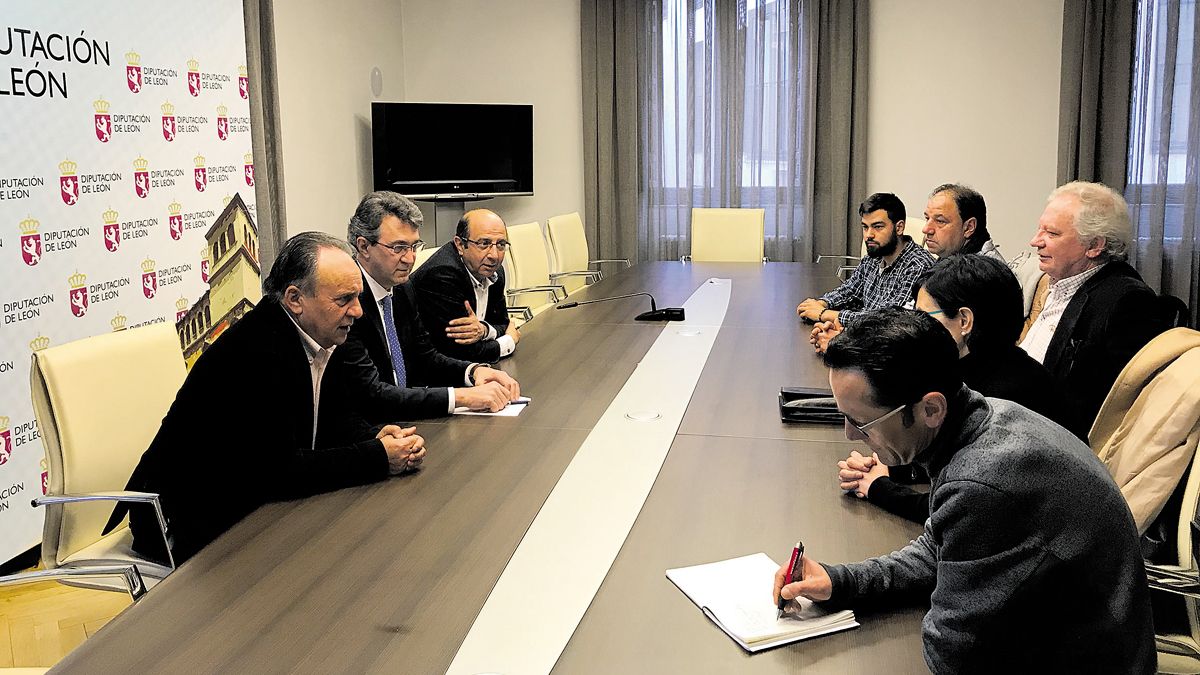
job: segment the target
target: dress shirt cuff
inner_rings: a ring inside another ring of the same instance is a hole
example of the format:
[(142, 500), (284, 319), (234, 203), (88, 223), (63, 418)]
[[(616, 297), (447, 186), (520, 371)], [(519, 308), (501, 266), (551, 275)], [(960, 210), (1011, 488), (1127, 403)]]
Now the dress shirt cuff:
[(512, 336), (507, 334), (495, 339), (500, 349), (499, 356), (502, 357), (508, 356), (514, 352), (516, 347), (516, 343)]
[(448, 397), (448, 408), (447, 413), (452, 415), (456, 407), (456, 402), (455, 391), (453, 387), (447, 387)]
[(487, 331), (485, 335), (482, 339), (484, 340), (497, 339), (497, 331), (495, 327), (486, 322), (482, 321), (483, 325), (487, 327)]

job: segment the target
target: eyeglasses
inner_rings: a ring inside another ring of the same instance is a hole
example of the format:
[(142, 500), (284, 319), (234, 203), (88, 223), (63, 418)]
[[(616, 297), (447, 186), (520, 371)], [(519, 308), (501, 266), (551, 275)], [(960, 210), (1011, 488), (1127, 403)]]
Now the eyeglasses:
[(848, 416), (845, 417), (846, 423), (853, 427), (865, 436), (868, 435), (868, 431), (873, 427), (898, 413), (908, 407), (911, 404), (903, 404), (867, 423), (860, 425), (854, 421)]
[(926, 310), (926, 314), (930, 316), (933, 316), (944, 313), (947, 310), (941, 309), (937, 309), (939, 310), (927, 311)]
[(400, 256), (407, 254), (410, 250), (414, 252), (419, 252), (425, 248), (425, 242), (418, 240), (412, 243), (406, 243), (404, 242), (392, 244), (384, 244), (378, 241), (370, 242), (374, 245), (377, 245), (391, 250), (396, 254)]
[(461, 240), (475, 246), (478, 250), (485, 251), (493, 247), (499, 252), (503, 252), (507, 251), (511, 244), (507, 240), (492, 241), (488, 239), (474, 240), (463, 238)]

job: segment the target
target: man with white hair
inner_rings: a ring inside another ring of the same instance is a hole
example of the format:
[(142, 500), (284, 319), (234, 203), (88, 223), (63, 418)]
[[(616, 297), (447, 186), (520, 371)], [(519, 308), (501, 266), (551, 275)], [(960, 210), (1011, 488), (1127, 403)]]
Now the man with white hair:
[(1067, 427), (1085, 440), (1097, 413), (1116, 377), (1135, 353), (1166, 327), (1153, 310), (1157, 296), (1124, 259), (1133, 234), (1127, 203), (1118, 192), (1102, 184), (1077, 181), (1063, 185), (1052, 192), (1030, 245), (1037, 249), (1040, 269), (1049, 277), (1050, 285), (1044, 307), (1020, 345), (1047, 368), (1066, 392)]

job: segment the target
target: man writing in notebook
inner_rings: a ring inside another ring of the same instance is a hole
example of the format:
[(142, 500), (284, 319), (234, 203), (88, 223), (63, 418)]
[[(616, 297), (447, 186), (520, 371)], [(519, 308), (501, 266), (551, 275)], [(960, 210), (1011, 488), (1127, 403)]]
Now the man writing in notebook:
[(888, 465), (917, 463), (931, 475), (930, 516), (920, 537), (899, 551), (854, 564), (825, 565), (805, 556), (802, 581), (788, 583), (786, 568), (776, 574), (775, 592), (787, 599), (803, 596), (833, 608), (870, 602), (876, 604), (923, 598), (932, 605), (923, 622), (924, 657), (932, 672), (1097, 672), (1152, 673), (1156, 663), (1148, 592), (1136, 529), (1125, 501), (1096, 455), (1072, 434), (1014, 403), (984, 397), (962, 385), (955, 342), (936, 320), (923, 313), (891, 307), (866, 316), (830, 342), (825, 358), (834, 397), (846, 418), (846, 437), (864, 443)]

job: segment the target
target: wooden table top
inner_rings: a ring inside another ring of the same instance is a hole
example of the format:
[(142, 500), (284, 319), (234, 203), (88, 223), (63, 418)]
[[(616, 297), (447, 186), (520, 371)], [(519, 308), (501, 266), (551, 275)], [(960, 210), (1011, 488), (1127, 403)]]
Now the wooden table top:
[[(535, 402), (517, 418), (454, 417), (418, 423), (430, 449), (422, 472), (370, 485), (262, 507), (210, 545), (62, 661), (54, 672), (444, 672), (509, 558), (576, 451), (664, 326), (632, 320), (649, 302), (636, 298), (543, 313), (525, 328), (518, 352), (503, 362)], [(752, 264), (659, 262), (622, 270), (571, 297), (582, 300), (651, 289), (660, 307), (681, 305), (707, 277), (733, 278), (730, 308), (662, 470), (617, 559), (555, 668), (555, 673), (684, 672), (921, 672), (920, 607), (860, 615), (861, 628), (748, 656), (666, 579), (664, 570), (762, 551), (780, 561), (800, 536), (813, 556), (824, 562), (852, 561), (894, 550), (918, 534), (919, 528), (838, 491), (835, 463), (852, 449), (840, 427), (781, 424), (776, 398), (781, 385), (825, 385), (825, 370), (807, 345), (808, 327), (795, 318), (794, 305), (839, 283), (831, 268), (799, 263)]]

